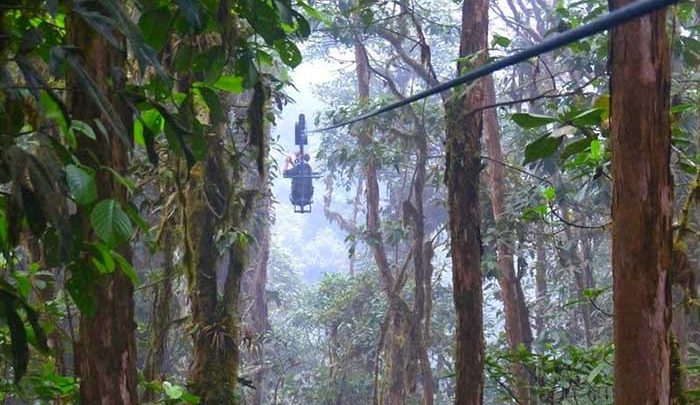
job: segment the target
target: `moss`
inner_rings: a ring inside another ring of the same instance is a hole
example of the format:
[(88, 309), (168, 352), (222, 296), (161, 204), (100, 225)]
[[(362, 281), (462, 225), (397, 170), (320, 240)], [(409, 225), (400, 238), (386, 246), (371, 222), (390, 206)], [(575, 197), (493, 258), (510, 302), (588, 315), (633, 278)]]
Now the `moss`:
[(670, 370), (671, 394), (671, 400), (673, 405), (686, 405), (688, 402), (685, 396), (683, 383), (684, 379), (684, 375), (682, 367), (682, 363), (680, 355), (679, 344), (674, 334), (671, 334), (670, 338), (671, 348)]

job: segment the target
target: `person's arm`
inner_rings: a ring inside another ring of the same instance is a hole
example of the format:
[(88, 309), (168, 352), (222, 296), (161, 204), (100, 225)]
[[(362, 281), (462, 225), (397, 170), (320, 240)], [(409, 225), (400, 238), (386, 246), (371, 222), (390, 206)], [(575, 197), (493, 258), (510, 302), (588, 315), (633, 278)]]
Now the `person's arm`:
[(283, 176), (283, 177), (287, 177), (289, 173), (290, 169), (290, 165), (292, 164), (292, 160), (291, 156), (286, 156), (285, 160), (285, 164), (282, 172)]

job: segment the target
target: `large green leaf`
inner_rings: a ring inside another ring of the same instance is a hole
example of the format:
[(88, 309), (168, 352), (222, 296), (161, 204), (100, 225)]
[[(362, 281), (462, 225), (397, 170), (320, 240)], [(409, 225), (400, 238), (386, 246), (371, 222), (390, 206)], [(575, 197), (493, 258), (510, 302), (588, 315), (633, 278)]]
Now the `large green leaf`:
[(140, 18), (138, 24), (145, 42), (156, 50), (160, 50), (167, 42), (169, 35), (171, 24), (172, 15), (168, 7), (162, 7), (145, 12)]
[(284, 63), (292, 68), (297, 66), (301, 63), (302, 57), (301, 53), (295, 44), (292, 41), (284, 39), (286, 40), (278, 40), (273, 43), (274, 47), (277, 52)]
[(222, 76), (211, 85), (217, 89), (233, 93), (241, 93), (243, 90), (243, 77), (237, 76)]
[(177, 399), (181, 398), (184, 393), (184, 389), (180, 386), (171, 383), (167, 381), (166, 380), (163, 384), (163, 388), (165, 393), (168, 397), (169, 398), (174, 400)]
[[(46, 336), (38, 321), (38, 314), (25, 300), (20, 297), (18, 291), (13, 287), (0, 279), (0, 321), (8, 326), (10, 334), (10, 344), (13, 370), (16, 384), (26, 372), (30, 353), (28, 344), (30, 343), (40, 351), (46, 353), (48, 349), (46, 340)], [(23, 320), (21, 314), (24, 314), (25, 320)]]
[(110, 247), (114, 247), (128, 240), (134, 231), (129, 217), (116, 200), (110, 199), (102, 201), (96, 205), (90, 215), (90, 222), (97, 235)]
[(217, 93), (209, 88), (200, 85), (197, 89), (208, 108), (210, 113), (211, 118), (213, 122), (221, 122), (225, 120), (225, 116), (224, 111), (221, 105), (221, 101)]
[(90, 255), (90, 261), (94, 268), (101, 274), (109, 274), (115, 271), (116, 265), (114, 258), (113, 260), (111, 249), (106, 245), (99, 243), (92, 243), (85, 246)]
[(71, 164), (65, 167), (66, 177), (66, 182), (71, 196), (76, 203), (83, 206), (90, 204), (97, 199), (97, 189), (93, 172), (75, 165)]
[(42, 205), (42, 201), (39, 194), (32, 190), (22, 185), (20, 188), (22, 199), (22, 203), (26, 219), (30, 229), (35, 235), (41, 235), (46, 228), (46, 222), (47, 222)]
[(561, 137), (556, 138), (552, 137), (548, 134), (547, 134), (534, 141), (526, 146), (524, 164), (528, 164), (537, 160), (552, 156), (558, 149), (562, 142), (563, 138)]
[(111, 253), (113, 258), (118, 265), (120, 269), (131, 281), (135, 285), (139, 285), (139, 279), (137, 274), (135, 270), (129, 261), (124, 257), (116, 252), (112, 251)]
[(502, 47), (507, 47), (511, 44), (512, 40), (506, 37), (494, 33), (492, 41), (492, 46), (497, 45), (501, 46)]
[(89, 316), (95, 315), (96, 307), (96, 300), (94, 286), (99, 274), (93, 266), (82, 263), (74, 262), (69, 268), (69, 276), (65, 283), (66, 289), (82, 314)]
[(214, 46), (204, 51), (200, 51), (194, 55), (191, 66), (192, 72), (202, 73), (199, 76), (205, 81), (210, 82), (219, 78), (227, 63), (227, 57), (226, 52), (223, 46)]
[(204, 25), (204, 18), (200, 4), (199, 0), (176, 0), (180, 11), (184, 17), (191, 29), (190, 33), (196, 33), (203, 29)]
[(515, 123), (523, 128), (534, 128), (546, 125), (557, 121), (558, 120), (554, 117), (536, 114), (524, 113), (517, 113), (510, 116)]
[(572, 124), (578, 127), (584, 127), (596, 125), (600, 125), (602, 120), (604, 110), (601, 108), (595, 108), (584, 111), (572, 118)]
[(304, 11), (312, 18), (318, 21), (323, 23), (328, 26), (330, 26), (334, 23), (332, 17), (319, 11), (319, 10), (311, 6), (304, 1), (298, 0), (297, 5), (303, 8)]
[(586, 150), (590, 145), (593, 139), (594, 138), (590, 138), (587, 137), (580, 139), (570, 143), (566, 144), (562, 153), (560, 157), (564, 160), (574, 155), (582, 152)]
[(93, 140), (98, 139), (94, 131), (90, 125), (82, 121), (74, 119), (71, 122), (70, 130), (74, 132), (77, 131), (82, 133), (89, 138)]

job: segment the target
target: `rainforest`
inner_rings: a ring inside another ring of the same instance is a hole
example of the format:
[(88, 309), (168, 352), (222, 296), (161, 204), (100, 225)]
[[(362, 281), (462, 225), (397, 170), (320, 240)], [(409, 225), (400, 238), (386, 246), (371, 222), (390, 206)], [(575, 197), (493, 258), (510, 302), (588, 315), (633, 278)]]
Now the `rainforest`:
[(683, 0), (50, 0), (1, 0), (0, 5), (0, 405), (359, 405), (700, 405), (700, 3)]

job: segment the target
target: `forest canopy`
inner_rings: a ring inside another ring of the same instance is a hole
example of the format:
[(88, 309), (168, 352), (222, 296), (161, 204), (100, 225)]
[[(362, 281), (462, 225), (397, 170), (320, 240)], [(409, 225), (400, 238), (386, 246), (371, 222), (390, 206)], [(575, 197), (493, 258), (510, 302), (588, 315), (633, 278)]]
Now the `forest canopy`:
[[(698, 240), (700, 189), (699, 8), (689, 1), (565, 0), (139, 0), (8, 0), (0, 4), (0, 404), (13, 404), (404, 405), (557, 404), (700, 404), (700, 244)], [(623, 20), (609, 17), (630, 6), (650, 7)], [(516, 54), (524, 57), (471, 76)]]

